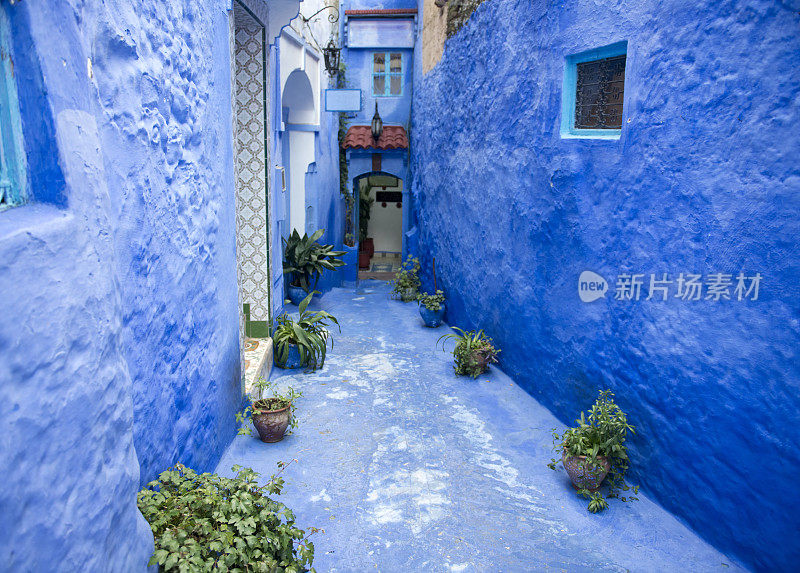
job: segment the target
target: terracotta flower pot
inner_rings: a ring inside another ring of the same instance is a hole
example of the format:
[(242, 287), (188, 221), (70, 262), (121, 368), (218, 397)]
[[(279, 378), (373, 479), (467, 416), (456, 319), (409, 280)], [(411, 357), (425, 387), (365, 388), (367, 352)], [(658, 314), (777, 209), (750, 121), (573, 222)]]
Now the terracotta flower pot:
[(369, 253), (370, 258), (375, 255), (374, 254), (375, 250), (374, 243), (374, 239), (369, 237), (365, 239), (364, 244), (364, 251)]
[(593, 492), (598, 490), (610, 469), (610, 464), (605, 456), (597, 456), (597, 460), (601, 466), (590, 464), (586, 456), (569, 456), (565, 449), (562, 454), (562, 462), (573, 484), (576, 489), (586, 489)]
[(358, 255), (359, 269), (368, 269), (370, 266), (370, 262), (371, 256), (368, 252), (364, 251), (360, 251)]
[(281, 409), (264, 412), (260, 414), (253, 414), (252, 420), (262, 441), (268, 443), (274, 443), (282, 440), (288, 427), (291, 416), (291, 404)]

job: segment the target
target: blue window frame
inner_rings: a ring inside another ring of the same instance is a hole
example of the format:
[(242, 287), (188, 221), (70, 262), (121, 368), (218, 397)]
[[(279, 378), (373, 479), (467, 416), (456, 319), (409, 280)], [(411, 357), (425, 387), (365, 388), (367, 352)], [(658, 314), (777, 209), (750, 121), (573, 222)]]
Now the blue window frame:
[(373, 57), (372, 92), (373, 96), (382, 97), (395, 97), (403, 95), (403, 56), (402, 52), (374, 52)]
[(619, 139), (623, 122), (623, 112), (626, 60), (627, 62), (627, 41), (618, 43), (568, 56), (566, 60), (562, 96), (561, 137), (568, 138)]
[(16, 84), (14, 77), (10, 28), (4, 8), (0, 7), (0, 211), (23, 203), (25, 199), (26, 179), (26, 168), (19, 107)]

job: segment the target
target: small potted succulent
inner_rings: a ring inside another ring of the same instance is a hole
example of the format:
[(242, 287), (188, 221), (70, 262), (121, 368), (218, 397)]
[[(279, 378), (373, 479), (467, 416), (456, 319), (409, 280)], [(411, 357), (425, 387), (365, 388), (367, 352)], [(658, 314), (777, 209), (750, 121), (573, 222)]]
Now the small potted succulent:
[(401, 266), (400, 270), (397, 272), (393, 281), (391, 281), (392, 287), (391, 294), (392, 298), (399, 298), (404, 302), (410, 302), (417, 299), (421, 282), (419, 277), (420, 265), (419, 260), (415, 257), (409, 257)]
[[(491, 363), (496, 363), (500, 351), (493, 346), (493, 341), (482, 330), (476, 331), (465, 331), (457, 327), (451, 327), (458, 332), (444, 335), (438, 339), (437, 343), (451, 339), (455, 341), (455, 346), (452, 352), (455, 361), (454, 368), (457, 375), (467, 375), (475, 378), (488, 370)], [(446, 345), (442, 342), (444, 352)]]
[(290, 279), (287, 287), (288, 295), (293, 304), (298, 304), (309, 293), (315, 289), (320, 276), (326, 270), (333, 270), (346, 264), (341, 258), (346, 253), (342, 251), (333, 251), (333, 245), (322, 245), (316, 241), (324, 234), (324, 229), (320, 229), (310, 236), (305, 234), (301, 237), (295, 229), (288, 239), (284, 239), (284, 254), (283, 273), (289, 275)]
[[(637, 499), (634, 495), (622, 496), (621, 492), (633, 489), (634, 494), (638, 493), (638, 485), (631, 488), (623, 481), (629, 465), (629, 460), (625, 443), (628, 432), (635, 433), (634, 427), (628, 423), (626, 414), (613, 400), (614, 395), (608, 389), (600, 392), (587, 417), (583, 411), (576, 421), (577, 426), (567, 429), (561, 434), (553, 430), (553, 450), (560, 455), (561, 461), (579, 495), (589, 500), (588, 510), (594, 514), (608, 507), (607, 499), (616, 497), (624, 502)], [(604, 496), (599, 490), (608, 475), (608, 491)], [(554, 458), (547, 466), (555, 471), (558, 460)]]
[(296, 419), (294, 413), (294, 401), (303, 395), (290, 387), (283, 394), (271, 383), (260, 377), (254, 386), (255, 397), (248, 395), (248, 404), (244, 410), (235, 416), (240, 425), (238, 435), (252, 435), (250, 420), (255, 427), (261, 440), (266, 443), (274, 443), (282, 440), (286, 433), (296, 426)]
[(426, 327), (435, 328), (441, 325), (445, 311), (445, 298), (442, 290), (436, 290), (435, 294), (430, 294), (420, 293), (418, 297), (419, 303), (419, 313), (423, 320)]
[(280, 368), (291, 369), (306, 367), (310, 370), (321, 369), (324, 365), (329, 335), (327, 328), (330, 324), (334, 324), (341, 329), (336, 318), (325, 311), (310, 312), (306, 309), (316, 291), (311, 291), (299, 304), (299, 315), (296, 321), (285, 313), (276, 319), (276, 324), (273, 332), (274, 352), (274, 364)]

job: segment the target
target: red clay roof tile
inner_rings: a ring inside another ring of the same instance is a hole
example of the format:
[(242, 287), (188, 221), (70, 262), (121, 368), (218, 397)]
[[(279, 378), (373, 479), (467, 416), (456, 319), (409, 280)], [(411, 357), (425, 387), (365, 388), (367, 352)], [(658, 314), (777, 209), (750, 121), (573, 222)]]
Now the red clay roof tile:
[(343, 144), (343, 148), (362, 149), (380, 149), (384, 150), (397, 149), (407, 149), (409, 145), (407, 133), (403, 126), (384, 125), (382, 134), (376, 144), (371, 133), (371, 127), (366, 125), (356, 125), (349, 128)]

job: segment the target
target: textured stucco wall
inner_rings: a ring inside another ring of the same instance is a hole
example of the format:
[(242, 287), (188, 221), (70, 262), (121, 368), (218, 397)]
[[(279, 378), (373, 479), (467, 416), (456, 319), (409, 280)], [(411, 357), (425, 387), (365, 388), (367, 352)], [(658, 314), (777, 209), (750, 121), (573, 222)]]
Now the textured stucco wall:
[[(633, 442), (633, 479), (714, 544), (761, 570), (791, 570), (800, 556), (800, 517), (789, 500), (800, 465), (800, 389), (799, 328), (800, 144), (797, 133), (800, 80), (796, 66), (800, 14), (788, 4), (717, 2), (563, 3), (492, 0), (481, 5), (464, 28), (447, 42), (443, 60), (415, 86), (412, 163), (425, 270), (435, 255), (439, 280), (447, 294), (450, 324), (485, 328), (503, 350), (502, 368), (566, 422), (591, 404), (598, 388), (611, 388), (639, 431)], [(559, 131), (564, 56), (627, 39), (628, 45), (624, 122), (620, 141), (561, 139)], [(587, 305), (578, 299), (577, 279), (588, 268), (606, 277), (612, 289), (619, 273), (664, 273), (760, 272), (764, 276), (759, 301), (614, 301), (612, 296)]]
[(2, 4), (12, 18), (33, 197), (43, 201), (0, 213), (0, 286), (4, 295), (0, 323), (0, 400), (2, 431), (0, 536), (4, 543), (2, 566), (15, 571), (133, 571), (145, 569), (153, 540), (134, 503), (138, 486), (177, 460), (200, 470), (211, 470), (235, 432), (234, 412), (241, 403), (236, 278), (229, 21), (226, 1), (203, 2), (165, 1), (87, 3), (75, 2)]
[[(0, 469), (4, 482), (0, 492), (1, 569), (11, 571), (131, 571), (144, 569), (152, 549), (152, 537), (135, 504), (140, 475), (134, 444), (131, 381), (121, 342), (123, 333), (123, 302), (115, 265), (115, 247), (112, 239), (114, 215), (85, 57), (76, 40), (80, 35), (71, 7), (27, 3), (1, 7), (9, 13), (14, 34), (13, 58), (16, 66), (29, 161), (32, 198), (56, 198), (55, 204), (34, 203), (0, 213), (0, 288), (3, 292), (0, 319)], [(54, 36), (52, 22), (59, 22), (59, 34)]]
[(136, 446), (144, 483), (177, 460), (201, 470), (211, 469), (235, 432), (234, 412), (240, 402), (240, 374), (235, 255), (235, 208), (231, 135), (230, 60), (227, 3), (223, 1), (202, 3), (153, 1), (133, 5), (123, 2), (103, 6), (79, 5), (74, 11), (84, 24), (85, 43), (94, 60), (94, 84), (99, 102), (98, 115), (115, 219), (113, 228), (124, 315), (121, 345), (133, 383)]

